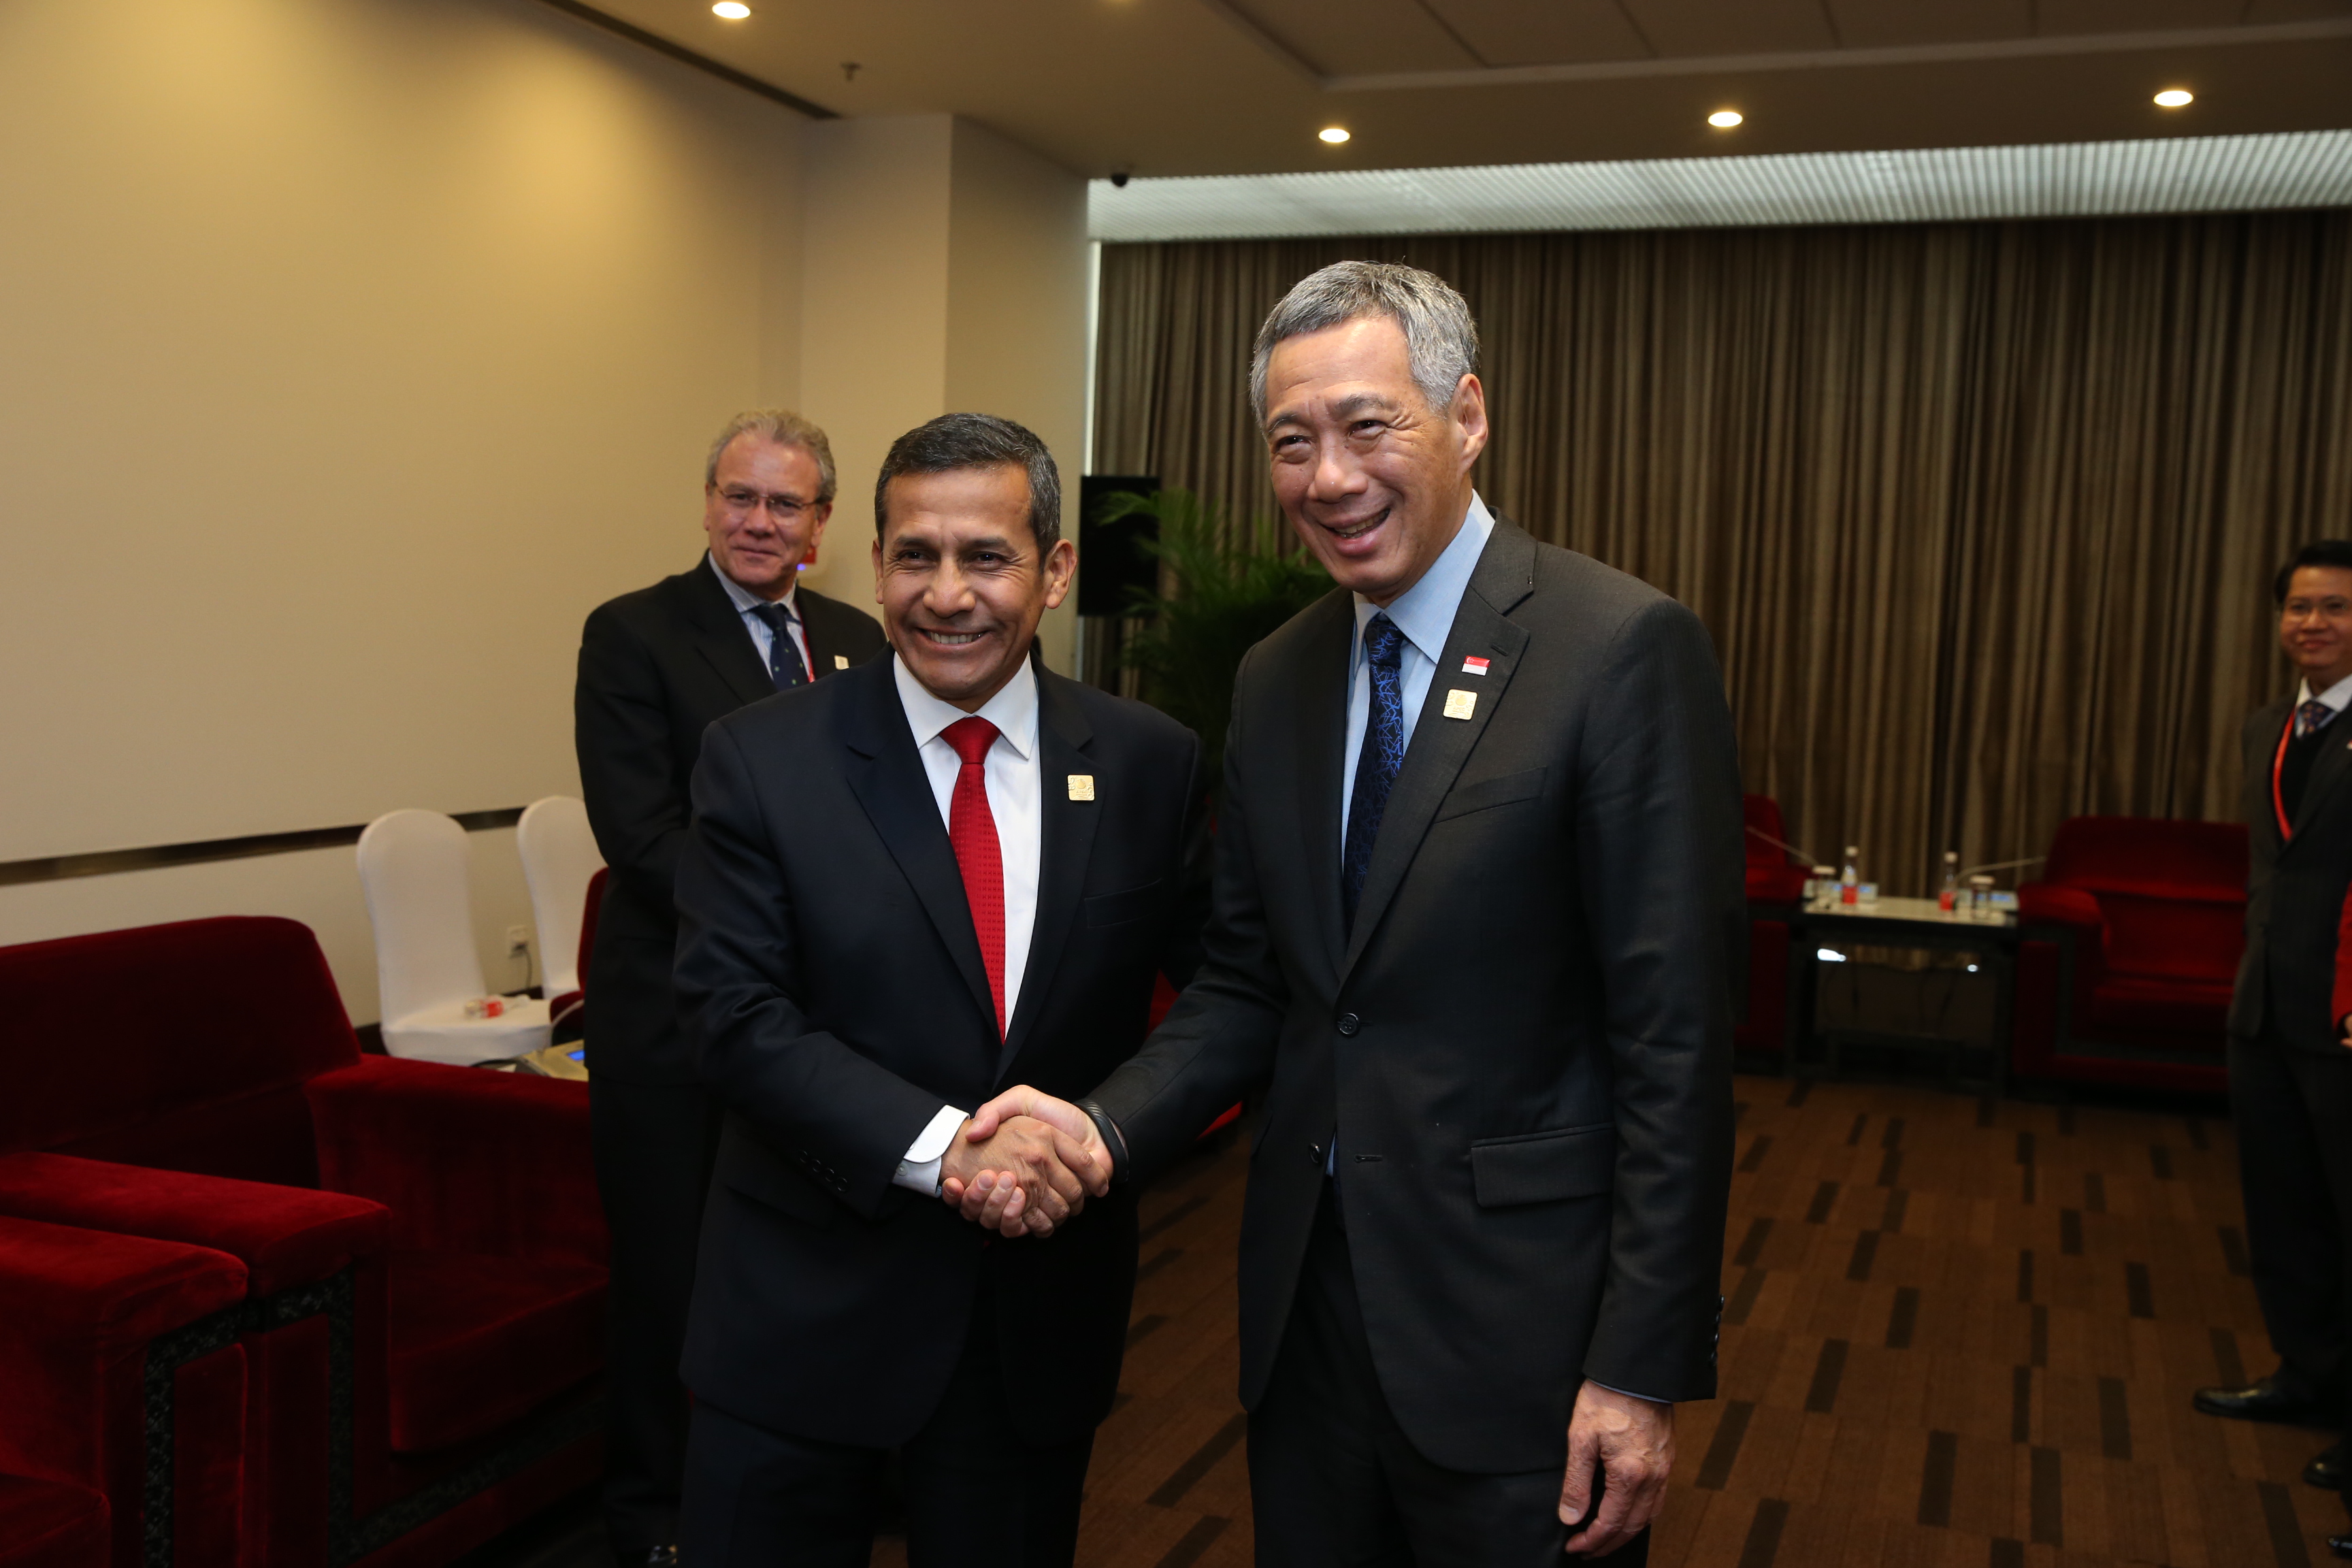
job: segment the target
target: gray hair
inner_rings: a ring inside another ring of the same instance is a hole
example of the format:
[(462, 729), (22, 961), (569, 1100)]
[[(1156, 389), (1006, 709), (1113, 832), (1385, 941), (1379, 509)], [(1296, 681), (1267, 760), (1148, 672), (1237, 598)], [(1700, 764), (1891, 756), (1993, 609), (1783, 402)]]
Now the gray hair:
[(1298, 281), (1275, 308), (1258, 331), (1253, 348), (1248, 384), (1254, 414), (1262, 426), (1265, 414), (1267, 364), (1274, 347), (1285, 341), (1376, 315), (1395, 321), (1406, 337), (1412, 377), (1430, 409), (1442, 413), (1449, 409), (1462, 377), (1477, 370), (1478, 330), (1465, 301), (1453, 287), (1431, 272), (1398, 264), (1353, 260), (1331, 264)]
[(877, 479), (874, 510), (877, 539), (883, 536), (887, 523), (886, 498), (889, 481), (898, 477), (1003, 466), (1024, 468), (1029, 487), (1029, 521), (1042, 558), (1060, 539), (1061, 497), (1057, 468), (1043, 440), (1024, 426), (999, 416), (972, 413), (944, 414), (899, 437), (889, 448)]
[(835, 499), (837, 482), (836, 468), (826, 434), (821, 427), (794, 412), (780, 408), (741, 412), (727, 422), (709, 448), (706, 462), (706, 488), (715, 484), (719, 462), (727, 446), (739, 437), (751, 435), (768, 442), (805, 449), (819, 468), (820, 483), (814, 504), (828, 505)]

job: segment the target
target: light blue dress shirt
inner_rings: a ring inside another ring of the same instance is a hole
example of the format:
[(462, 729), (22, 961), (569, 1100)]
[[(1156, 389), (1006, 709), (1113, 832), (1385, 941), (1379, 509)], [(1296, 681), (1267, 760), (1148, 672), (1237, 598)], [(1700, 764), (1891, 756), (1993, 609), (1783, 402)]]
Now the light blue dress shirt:
[[(763, 667), (772, 670), (772, 652), (773, 635), (770, 623), (759, 612), (767, 603), (728, 576), (707, 552), (706, 561), (714, 575), (718, 578), (758, 649)], [(804, 626), (798, 614), (796, 603), (797, 578), (779, 603), (785, 608), (804, 669), (814, 680), (815, 671), (809, 657)]]
[[(1406, 638), (1401, 662), (1402, 716), (1408, 747), (1463, 596), (1495, 525), (1493, 517), (1474, 491), (1465, 519), (1444, 551), (1418, 581), (1384, 609)], [(1355, 600), (1355, 628), (1350, 646), (1349, 698), (1339, 823), (1343, 848), (1360, 750), (1369, 722), (1370, 672), (1364, 643), (1365, 626), (1382, 608), (1359, 594)]]

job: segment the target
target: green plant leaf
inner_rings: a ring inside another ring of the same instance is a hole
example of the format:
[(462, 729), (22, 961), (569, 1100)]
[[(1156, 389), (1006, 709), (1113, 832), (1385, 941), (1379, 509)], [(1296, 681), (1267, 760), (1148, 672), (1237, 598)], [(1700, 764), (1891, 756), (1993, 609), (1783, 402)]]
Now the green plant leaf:
[(1135, 594), (1132, 613), (1150, 619), (1122, 653), (1122, 663), (1138, 669), (1144, 699), (1202, 735), (1212, 795), (1222, 783), (1222, 763), (1235, 672), (1247, 650), (1334, 587), (1328, 575), (1313, 558), (1291, 547), (1289, 531), (1279, 519), (1256, 518), (1236, 528), (1213, 505), (1181, 489), (1167, 489), (1148, 497), (1122, 493), (1103, 498), (1098, 521), (1147, 513), (1159, 520), (1159, 539), (1152, 548), (1163, 563), (1163, 592)]

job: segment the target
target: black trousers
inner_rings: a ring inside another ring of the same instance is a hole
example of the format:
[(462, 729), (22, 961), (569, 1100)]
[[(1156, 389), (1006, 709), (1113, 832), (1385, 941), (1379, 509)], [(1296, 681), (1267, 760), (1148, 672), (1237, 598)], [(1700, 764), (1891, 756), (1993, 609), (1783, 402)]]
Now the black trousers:
[(616, 1554), (641, 1562), (649, 1548), (675, 1543), (688, 1432), (688, 1398), (678, 1373), (695, 1271), (698, 1237), (718, 1139), (720, 1110), (700, 1086), (616, 1082), (591, 1077), (592, 1149), (611, 1238), (611, 1274), (608, 1296), (608, 1416), (604, 1508), (608, 1533)]
[(2250, 1256), (2256, 1290), (2284, 1377), (2316, 1396), (2342, 1403), (2347, 1395), (2347, 1337), (2352, 1335), (2352, 1047), (2323, 1055), (2293, 1048), (2267, 1030), (2255, 1041), (2230, 1040), (2229, 1081), (2237, 1131)]
[[(939, 1407), (914, 1438), (896, 1452), (910, 1568), (1072, 1568), (1092, 1435), (1056, 1445), (1034, 1445), (1018, 1436), (1006, 1415), (1015, 1392), (1009, 1388), (994, 1329), (995, 1301), (984, 1288), (971, 1316), (964, 1349)], [(893, 1451), (786, 1435), (737, 1417), (704, 1400), (695, 1407), (688, 1457), (680, 1559), (697, 1568), (866, 1568)]]
[[(1367, 1340), (1338, 1205), (1328, 1182), (1306, 1255), (1297, 1296), (1265, 1394), (1250, 1418), (1248, 1451), (1258, 1568), (1559, 1568), (1568, 1531), (1556, 1512), (1563, 1473), (1558, 1468), (1499, 1476), (1448, 1470), (1423, 1458), (1400, 1428), (1381, 1391)], [(1604, 1561), (1634, 1568), (1646, 1562), (1650, 1537), (1646, 1531)]]

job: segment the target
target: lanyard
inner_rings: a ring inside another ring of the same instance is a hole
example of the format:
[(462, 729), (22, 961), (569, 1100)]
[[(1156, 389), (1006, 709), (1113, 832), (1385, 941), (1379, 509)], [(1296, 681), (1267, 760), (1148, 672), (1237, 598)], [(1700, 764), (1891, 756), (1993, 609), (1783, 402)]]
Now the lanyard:
[(2283, 768), (2290, 740), (2294, 734), (2295, 714), (2291, 707), (2274, 753), (2272, 782), (2273, 803), (2279, 834), (2283, 843), (2292, 838), (2292, 827), (2284, 803), (2282, 786)]

